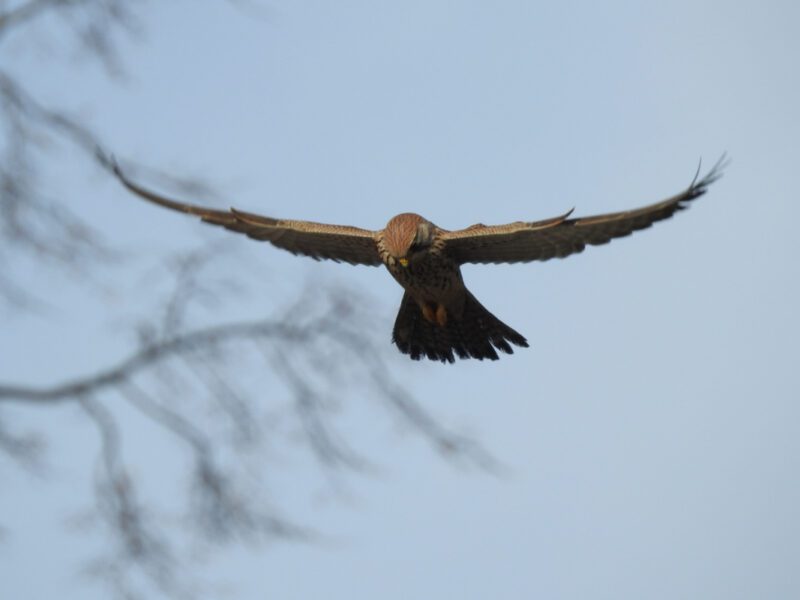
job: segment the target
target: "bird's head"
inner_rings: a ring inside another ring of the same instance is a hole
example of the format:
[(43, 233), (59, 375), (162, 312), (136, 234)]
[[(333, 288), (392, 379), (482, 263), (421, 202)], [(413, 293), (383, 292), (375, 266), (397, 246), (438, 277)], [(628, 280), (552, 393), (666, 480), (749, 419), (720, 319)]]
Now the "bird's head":
[(389, 256), (402, 266), (405, 267), (416, 258), (428, 252), (434, 238), (435, 226), (419, 215), (412, 213), (403, 213), (394, 217), (388, 222), (384, 232), (384, 243)]

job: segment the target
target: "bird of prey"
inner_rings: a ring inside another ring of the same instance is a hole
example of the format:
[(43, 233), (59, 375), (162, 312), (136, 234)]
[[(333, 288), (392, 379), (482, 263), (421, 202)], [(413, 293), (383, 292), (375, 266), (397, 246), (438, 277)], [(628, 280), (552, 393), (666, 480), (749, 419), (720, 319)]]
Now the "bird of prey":
[(456, 357), (498, 360), (497, 350), (512, 354), (511, 344), (528, 347), (526, 339), (483, 307), (465, 286), (460, 268), (464, 263), (514, 263), (565, 257), (582, 251), (586, 245), (600, 245), (669, 218), (706, 192), (708, 186), (721, 177), (724, 155), (703, 178), (698, 179), (699, 169), (692, 183), (682, 192), (663, 201), (633, 210), (580, 218), (570, 218), (572, 210), (553, 218), (530, 222), (519, 221), (502, 225), (475, 224), (465, 229), (449, 231), (439, 227), (418, 214), (403, 213), (391, 218), (384, 229), (378, 230), (294, 220), (277, 219), (232, 209), (226, 211), (210, 209), (180, 202), (155, 193), (131, 181), (114, 162), (114, 172), (123, 185), (138, 196), (166, 208), (197, 216), (202, 220), (271, 244), (295, 254), (353, 264), (384, 266), (405, 290), (393, 330), (393, 340), (400, 351), (415, 360), (423, 358), (453, 363)]

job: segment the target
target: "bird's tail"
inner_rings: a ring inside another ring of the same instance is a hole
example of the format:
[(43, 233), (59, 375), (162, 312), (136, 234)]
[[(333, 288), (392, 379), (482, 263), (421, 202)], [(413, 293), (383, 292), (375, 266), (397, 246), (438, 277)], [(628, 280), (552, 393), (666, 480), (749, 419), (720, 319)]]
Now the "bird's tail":
[(419, 305), (406, 292), (403, 297), (393, 330), (393, 340), (401, 352), (409, 355), (416, 361), (423, 357), (444, 362), (455, 362), (454, 354), (463, 359), (470, 358), (498, 360), (497, 349), (509, 354), (514, 353), (509, 342), (522, 347), (529, 347), (524, 337), (501, 321), (480, 304), (471, 292), (467, 291), (463, 313), (460, 320), (449, 314), (446, 324), (442, 326), (425, 319)]

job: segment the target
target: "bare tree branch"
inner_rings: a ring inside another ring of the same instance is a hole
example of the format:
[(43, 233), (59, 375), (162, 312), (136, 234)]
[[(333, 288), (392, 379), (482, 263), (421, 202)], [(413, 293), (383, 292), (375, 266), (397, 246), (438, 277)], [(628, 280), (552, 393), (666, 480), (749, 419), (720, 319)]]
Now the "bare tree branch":
[(49, 387), (34, 387), (6, 384), (0, 385), (0, 401), (13, 402), (53, 403), (74, 400), (88, 393), (96, 393), (101, 392), (112, 386), (120, 385), (130, 378), (151, 366), (175, 355), (188, 352), (199, 347), (219, 344), (236, 339), (254, 339), (274, 336), (289, 340), (294, 339), (308, 340), (312, 334), (307, 327), (298, 327), (271, 320), (256, 320), (256, 321), (232, 323), (204, 328), (184, 334), (175, 335), (162, 341), (158, 341), (146, 346), (115, 365), (102, 370), (94, 374)]
[[(108, 406), (112, 391), (168, 437), (182, 441), (190, 464), (185, 504), (190, 530), (214, 545), (243, 539), (257, 541), (271, 538), (311, 540), (319, 535), (283, 517), (258, 490), (268, 473), (263, 461), (254, 481), (242, 471), (250, 448), (217, 438), (211, 429), (216, 421), (204, 425), (198, 415), (201, 397), (222, 409), (237, 428), (242, 420), (254, 423), (257, 407), (276, 406), (283, 396), (275, 386), (263, 387), (265, 394), (234, 389), (242, 366), (225, 362), (224, 357), (234, 354), (240, 364), (249, 360), (267, 366), (258, 370), (282, 381), (293, 405), (295, 418), (314, 457), (325, 469), (362, 471), (371, 464), (337, 433), (330, 402), (343, 402), (341, 382), (355, 382), (356, 372), (363, 371), (367, 386), (441, 453), (487, 470), (496, 467), (490, 456), (473, 440), (446, 430), (392, 377), (382, 355), (388, 349), (380, 350), (364, 325), (369, 312), (352, 304), (356, 296), (334, 288), (325, 298), (317, 289), (313, 299), (317, 311), (292, 306), (277, 318), (235, 322), (183, 331), (173, 320), (161, 321), (165, 328), (148, 337), (140, 348), (117, 362), (95, 373), (47, 387), (0, 384), (0, 403), (34, 406), (48, 406), (72, 402), (79, 404), (96, 425), (102, 437), (102, 457), (95, 492), (105, 529), (118, 539), (118, 551), (99, 563), (94, 570), (123, 596), (133, 594), (132, 574), (138, 573), (163, 593), (175, 598), (183, 594), (184, 578), (173, 536), (136, 492), (136, 486), (122, 456), (119, 419)], [(176, 292), (172, 296), (188, 302), (192, 294)], [(179, 277), (180, 285), (191, 285), (186, 278)], [(310, 303), (304, 297), (298, 305)]]
[[(97, 135), (62, 112), (46, 109), (37, 102), (7, 73), (0, 71), (0, 106), (2, 110), (0, 125), (7, 132), (0, 146), (0, 253), (0, 265), (13, 262), (12, 252), (27, 253), (40, 261), (82, 272), (96, 259), (107, 261), (118, 256), (102, 240), (97, 230), (67, 207), (63, 198), (51, 199), (42, 192), (39, 185), (38, 152), (44, 143), (55, 136), (67, 141), (92, 158), (96, 157)], [(0, 278), (0, 296), (11, 302), (24, 305), (34, 296), (15, 282), (6, 272)]]
[(189, 420), (150, 396), (136, 384), (127, 381), (119, 390), (124, 398), (151, 420), (167, 429), (178, 438), (184, 441), (193, 455), (194, 467), (194, 513), (202, 531), (209, 537), (216, 540), (229, 539), (236, 535), (247, 538), (267, 534), (274, 536), (298, 538), (309, 538), (310, 532), (272, 514), (256, 508), (257, 503), (235, 492), (237, 484), (217, 467), (213, 441)]
[(0, 413), (0, 451), (15, 460), (18, 464), (31, 471), (38, 472), (41, 470), (41, 460), (44, 449), (44, 443), (41, 437), (33, 434), (27, 434), (21, 435), (9, 430), (3, 415)]
[(290, 358), (285, 355), (283, 350), (279, 348), (273, 349), (275, 371), (281, 373), (286, 384), (291, 390), (295, 400), (295, 407), (310, 445), (319, 461), (327, 467), (337, 467), (342, 466), (357, 469), (365, 468), (366, 463), (340, 439), (336, 439), (326, 423), (320, 407), (321, 398), (298, 371)]
[(88, 396), (78, 398), (78, 403), (98, 430), (101, 442), (101, 449), (95, 486), (98, 513), (116, 546), (116, 551), (105, 555), (94, 564), (93, 569), (109, 581), (120, 596), (137, 597), (129, 575), (132, 567), (140, 570), (163, 592), (170, 596), (182, 596), (176, 577), (178, 562), (169, 544), (138, 499), (134, 482), (126, 470), (122, 457), (120, 431), (113, 414)]
[[(190, 365), (201, 348), (220, 348), (228, 343), (243, 341), (265, 342), (282, 351), (287, 346), (301, 345), (305, 348), (314, 348), (320, 340), (328, 340), (338, 345), (340, 350), (353, 354), (370, 367), (369, 373), (372, 381), (394, 408), (422, 433), (434, 441), (441, 450), (454, 453), (463, 452), (472, 453), (476, 448), (465, 444), (466, 441), (443, 430), (429, 414), (390, 376), (373, 343), (359, 333), (363, 328), (350, 326), (341, 317), (341, 306), (335, 306), (330, 313), (306, 322), (291, 321), (287, 319), (265, 319), (210, 326), (152, 341), (120, 362), (93, 374), (49, 387), (36, 387), (0, 383), (0, 402), (22, 402), (44, 404), (76, 400), (87, 394), (97, 394), (111, 388), (127, 385), (139, 374), (177, 356)], [(274, 356), (278, 372), (299, 400), (300, 412), (306, 415), (314, 415), (315, 409), (309, 406), (309, 397), (313, 395), (306, 380), (297, 373), (290, 360), (283, 353)], [(358, 463), (345, 455), (336, 459), (353, 467)], [(320, 439), (319, 443), (329, 448), (331, 440)], [(319, 426), (311, 423), (307, 426), (319, 433)], [(220, 390), (212, 385), (211, 388), (217, 398)], [(484, 457), (476, 462), (488, 467)], [(338, 295), (333, 302), (342, 302)], [(207, 387), (211, 380), (203, 382)], [(293, 309), (292, 314), (300, 312)]]
[(78, 42), (89, 54), (101, 62), (109, 73), (115, 74), (121, 71), (121, 61), (118, 55), (115, 37), (120, 30), (132, 33), (136, 31), (138, 25), (132, 5), (137, 5), (136, 0), (29, 0), (0, 14), (0, 40), (14, 30), (28, 24), (46, 14), (51, 14), (62, 21), (64, 25), (73, 31)]
[(43, 12), (62, 2), (62, 0), (31, 0), (0, 14), (0, 36), (4, 35), (11, 29), (37, 17)]
[[(355, 391), (388, 408), (443, 455), (491, 471), (497, 466), (476, 441), (448, 430), (414, 399), (386, 362), (388, 339), (377, 342), (365, 320), (371, 318), (352, 291), (309, 289), (285, 315), (196, 327), (191, 309), (198, 302), (216, 302), (219, 295), (199, 274), (217, 253), (214, 247), (167, 260), (176, 284), (161, 308), (139, 323), (139, 344), (122, 358), (60, 383), (41, 385), (50, 374), (43, 370), (35, 384), (0, 382), (0, 453), (34, 471), (43, 457), (43, 438), (18, 431), (7, 417), (12, 408), (75, 406), (94, 428), (99, 438), (92, 523), (100, 527), (108, 550), (92, 566), (91, 572), (123, 598), (150, 598), (154, 593), (173, 598), (197, 598), (200, 591), (187, 584), (196, 575), (184, 559), (186, 546), (200, 541), (213, 545), (245, 541), (319, 539), (319, 534), (288, 519), (271, 499), (272, 472), (263, 452), (274, 432), (263, 415), (268, 412), (284, 414), (304, 456), (325, 473), (369, 472), (372, 462), (359, 450), (358, 441), (344, 437), (339, 416)], [(21, 256), (58, 269), (86, 273), (101, 260), (111, 265), (120, 256), (100, 235), (90, 216), (63, 197), (51, 198), (44, 192), (47, 152), (53, 146), (70, 148), (87, 162), (109, 169), (110, 161), (98, 132), (63, 107), (38, 98), (13, 71), (0, 71), (0, 298), (23, 306), (32, 302), (36, 292), (24, 286), (9, 267)], [(121, 30), (135, 31), (139, 0), (23, 0), (9, 8), (0, 0), (0, 40), (50, 13), (75, 32), (83, 47), (112, 73), (120, 71), (116, 37)], [(134, 445), (126, 446), (128, 427), (123, 414), (140, 415), (151, 433), (178, 446), (177, 505), (165, 508), (146, 493), (150, 471), (137, 472)], [(209, 193), (209, 187), (196, 179), (185, 180), (149, 171), (190, 193)]]
[[(0, 69), (0, 128), (5, 128), (6, 136), (0, 136), (0, 265), (13, 262), (12, 251), (26, 253), (40, 261), (59, 267), (66, 267), (85, 276), (90, 266), (100, 261), (112, 264), (120, 259), (121, 253), (111, 248), (86, 218), (67, 207), (68, 198), (50, 198), (41, 191), (39, 171), (40, 151), (54, 141), (65, 143), (106, 171), (110, 171), (110, 158), (102, 149), (104, 145), (98, 134), (65, 111), (48, 108), (31, 95), (14, 77)], [(0, 268), (0, 297), (12, 304), (22, 306), (35, 302), (35, 296), (15, 281), (12, 275)], [(148, 175), (166, 182), (187, 193), (211, 195), (210, 186), (196, 179), (187, 180), (147, 168)], [(203, 257), (199, 256), (181, 259), (190, 261), (182, 268), (187, 274)], [(165, 318), (175, 318), (174, 309), (180, 306), (179, 298), (174, 298)], [(133, 163), (133, 170), (146, 170)]]

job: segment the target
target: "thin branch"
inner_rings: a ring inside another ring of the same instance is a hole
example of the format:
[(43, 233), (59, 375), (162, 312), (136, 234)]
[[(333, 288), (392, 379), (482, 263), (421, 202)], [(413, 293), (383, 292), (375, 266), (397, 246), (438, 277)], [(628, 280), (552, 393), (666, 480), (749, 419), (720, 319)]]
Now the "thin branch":
[(206, 437), (190, 422), (172, 410), (154, 400), (137, 385), (129, 380), (124, 380), (119, 387), (119, 392), (129, 403), (153, 421), (158, 423), (167, 429), (178, 438), (187, 443), (194, 453), (201, 455), (208, 455), (211, 451), (210, 444)]
[[(95, 160), (101, 161), (96, 153), (97, 135), (63, 113), (44, 108), (7, 73), (0, 71), (0, 124), (6, 131), (0, 146), (3, 155), (0, 160), (0, 263), (12, 264), (18, 262), (11, 253), (16, 250), (19, 256), (26, 256), (61, 266), (66, 266), (84, 275), (88, 272), (88, 259), (110, 259), (119, 257), (102, 240), (97, 230), (69, 209), (62, 198), (50, 199), (40, 192), (37, 151), (43, 142), (55, 136), (61, 137)], [(13, 271), (8, 270), (0, 279), (0, 296), (13, 305), (26, 306), (34, 295), (15, 282)]]
[(401, 386), (391, 377), (385, 363), (379, 358), (379, 354), (372, 341), (358, 330), (341, 327), (341, 321), (333, 320), (326, 323), (330, 338), (356, 351), (358, 359), (368, 374), (372, 384), (379, 391), (379, 397), (385, 400), (410, 424), (432, 442), (444, 456), (463, 458), (485, 470), (497, 473), (501, 470), (501, 465), (488, 451), (473, 438), (448, 431)]
[[(186, 357), (199, 348), (219, 347), (228, 342), (248, 340), (281, 340), (313, 347), (315, 338), (323, 336), (357, 356), (366, 367), (373, 386), (405, 420), (426, 436), (446, 455), (466, 457), (483, 468), (491, 470), (498, 467), (490, 455), (472, 439), (448, 432), (391, 377), (377, 350), (369, 339), (345, 325), (334, 313), (306, 324), (289, 324), (284, 320), (257, 320), (213, 326), (151, 342), (113, 366), (82, 378), (49, 387), (38, 388), (22, 385), (0, 384), (0, 402), (21, 402), (47, 404), (69, 401), (88, 394), (96, 394), (108, 389), (129, 385), (134, 376), (175, 356)], [(318, 416), (316, 395), (281, 349), (266, 353), (274, 367), (293, 392), (301, 419), (314, 449), (328, 461), (338, 462), (352, 467), (363, 466), (343, 445), (333, 441)]]
[(164, 593), (171, 596), (185, 595), (178, 582), (177, 575), (179, 565), (166, 538), (148, 520), (145, 509), (137, 499), (134, 481), (124, 467), (119, 427), (112, 413), (87, 395), (78, 399), (78, 404), (96, 427), (100, 436), (101, 446), (100, 461), (96, 479), (96, 495), (99, 514), (111, 533), (113, 539), (119, 543), (116, 553), (105, 556), (93, 569), (106, 577), (121, 596), (135, 596), (132, 585), (127, 576), (128, 565), (136, 565)]
[(254, 498), (236, 492), (236, 483), (217, 466), (214, 447), (211, 439), (188, 419), (154, 399), (138, 386), (129, 381), (120, 386), (119, 391), (128, 402), (147, 417), (167, 430), (185, 443), (191, 452), (194, 463), (194, 490), (196, 522), (200, 524), (206, 535), (216, 540), (228, 539), (236, 535), (248, 538), (265, 534), (287, 538), (310, 538), (311, 532), (275, 515), (273, 511), (264, 511), (264, 502), (254, 502)]
[(274, 362), (275, 372), (280, 374), (292, 391), (295, 401), (295, 407), (309, 443), (319, 461), (329, 467), (345, 466), (354, 469), (364, 469), (367, 465), (364, 460), (346, 446), (343, 441), (335, 439), (331, 430), (326, 425), (320, 411), (318, 394), (307, 384), (307, 378), (300, 374), (293, 363), (279, 347), (272, 352)]
[(189, 333), (176, 335), (162, 341), (153, 342), (111, 367), (101, 370), (96, 373), (54, 386), (38, 388), (21, 385), (0, 384), (0, 401), (40, 403), (45, 404), (74, 400), (86, 394), (100, 392), (113, 386), (117, 386), (138, 373), (172, 356), (203, 346), (208, 346), (239, 339), (250, 339), (277, 336), (288, 339), (308, 339), (313, 333), (308, 327), (295, 327), (271, 320), (256, 320), (207, 327)]
[(40, 472), (42, 465), (41, 461), (44, 448), (44, 443), (40, 436), (31, 434), (21, 435), (11, 432), (6, 426), (6, 420), (0, 417), (0, 450), (23, 467), (34, 472)]
[(237, 443), (253, 443), (259, 435), (251, 409), (245, 400), (246, 394), (237, 388), (235, 384), (227, 380), (219, 373), (213, 360), (201, 352), (194, 351), (190, 355), (184, 354), (179, 356), (183, 364), (209, 391), (212, 399), (228, 418), (236, 433)]
[(63, 2), (63, 0), (29, 0), (29, 1), (5, 12), (0, 14), (0, 39), (12, 28), (20, 25), (35, 18), (45, 10)]
[(29, 0), (27, 2), (0, 14), (0, 40), (16, 28), (29, 24), (37, 18), (48, 13), (55, 15), (67, 28), (71, 28), (80, 45), (105, 66), (108, 74), (118, 74), (121, 70), (121, 61), (118, 55), (115, 35), (120, 29), (131, 33), (135, 32), (137, 23), (134, 14), (130, 7), (134, 0)]
[(33, 121), (47, 126), (66, 138), (101, 165), (105, 166), (103, 154), (97, 151), (103, 146), (98, 135), (85, 126), (80, 124), (77, 120), (68, 116), (65, 112), (51, 109), (46, 107), (40, 103), (17, 82), (14, 78), (4, 71), (0, 71), (0, 94), (7, 103), (8, 107), (27, 117)]

